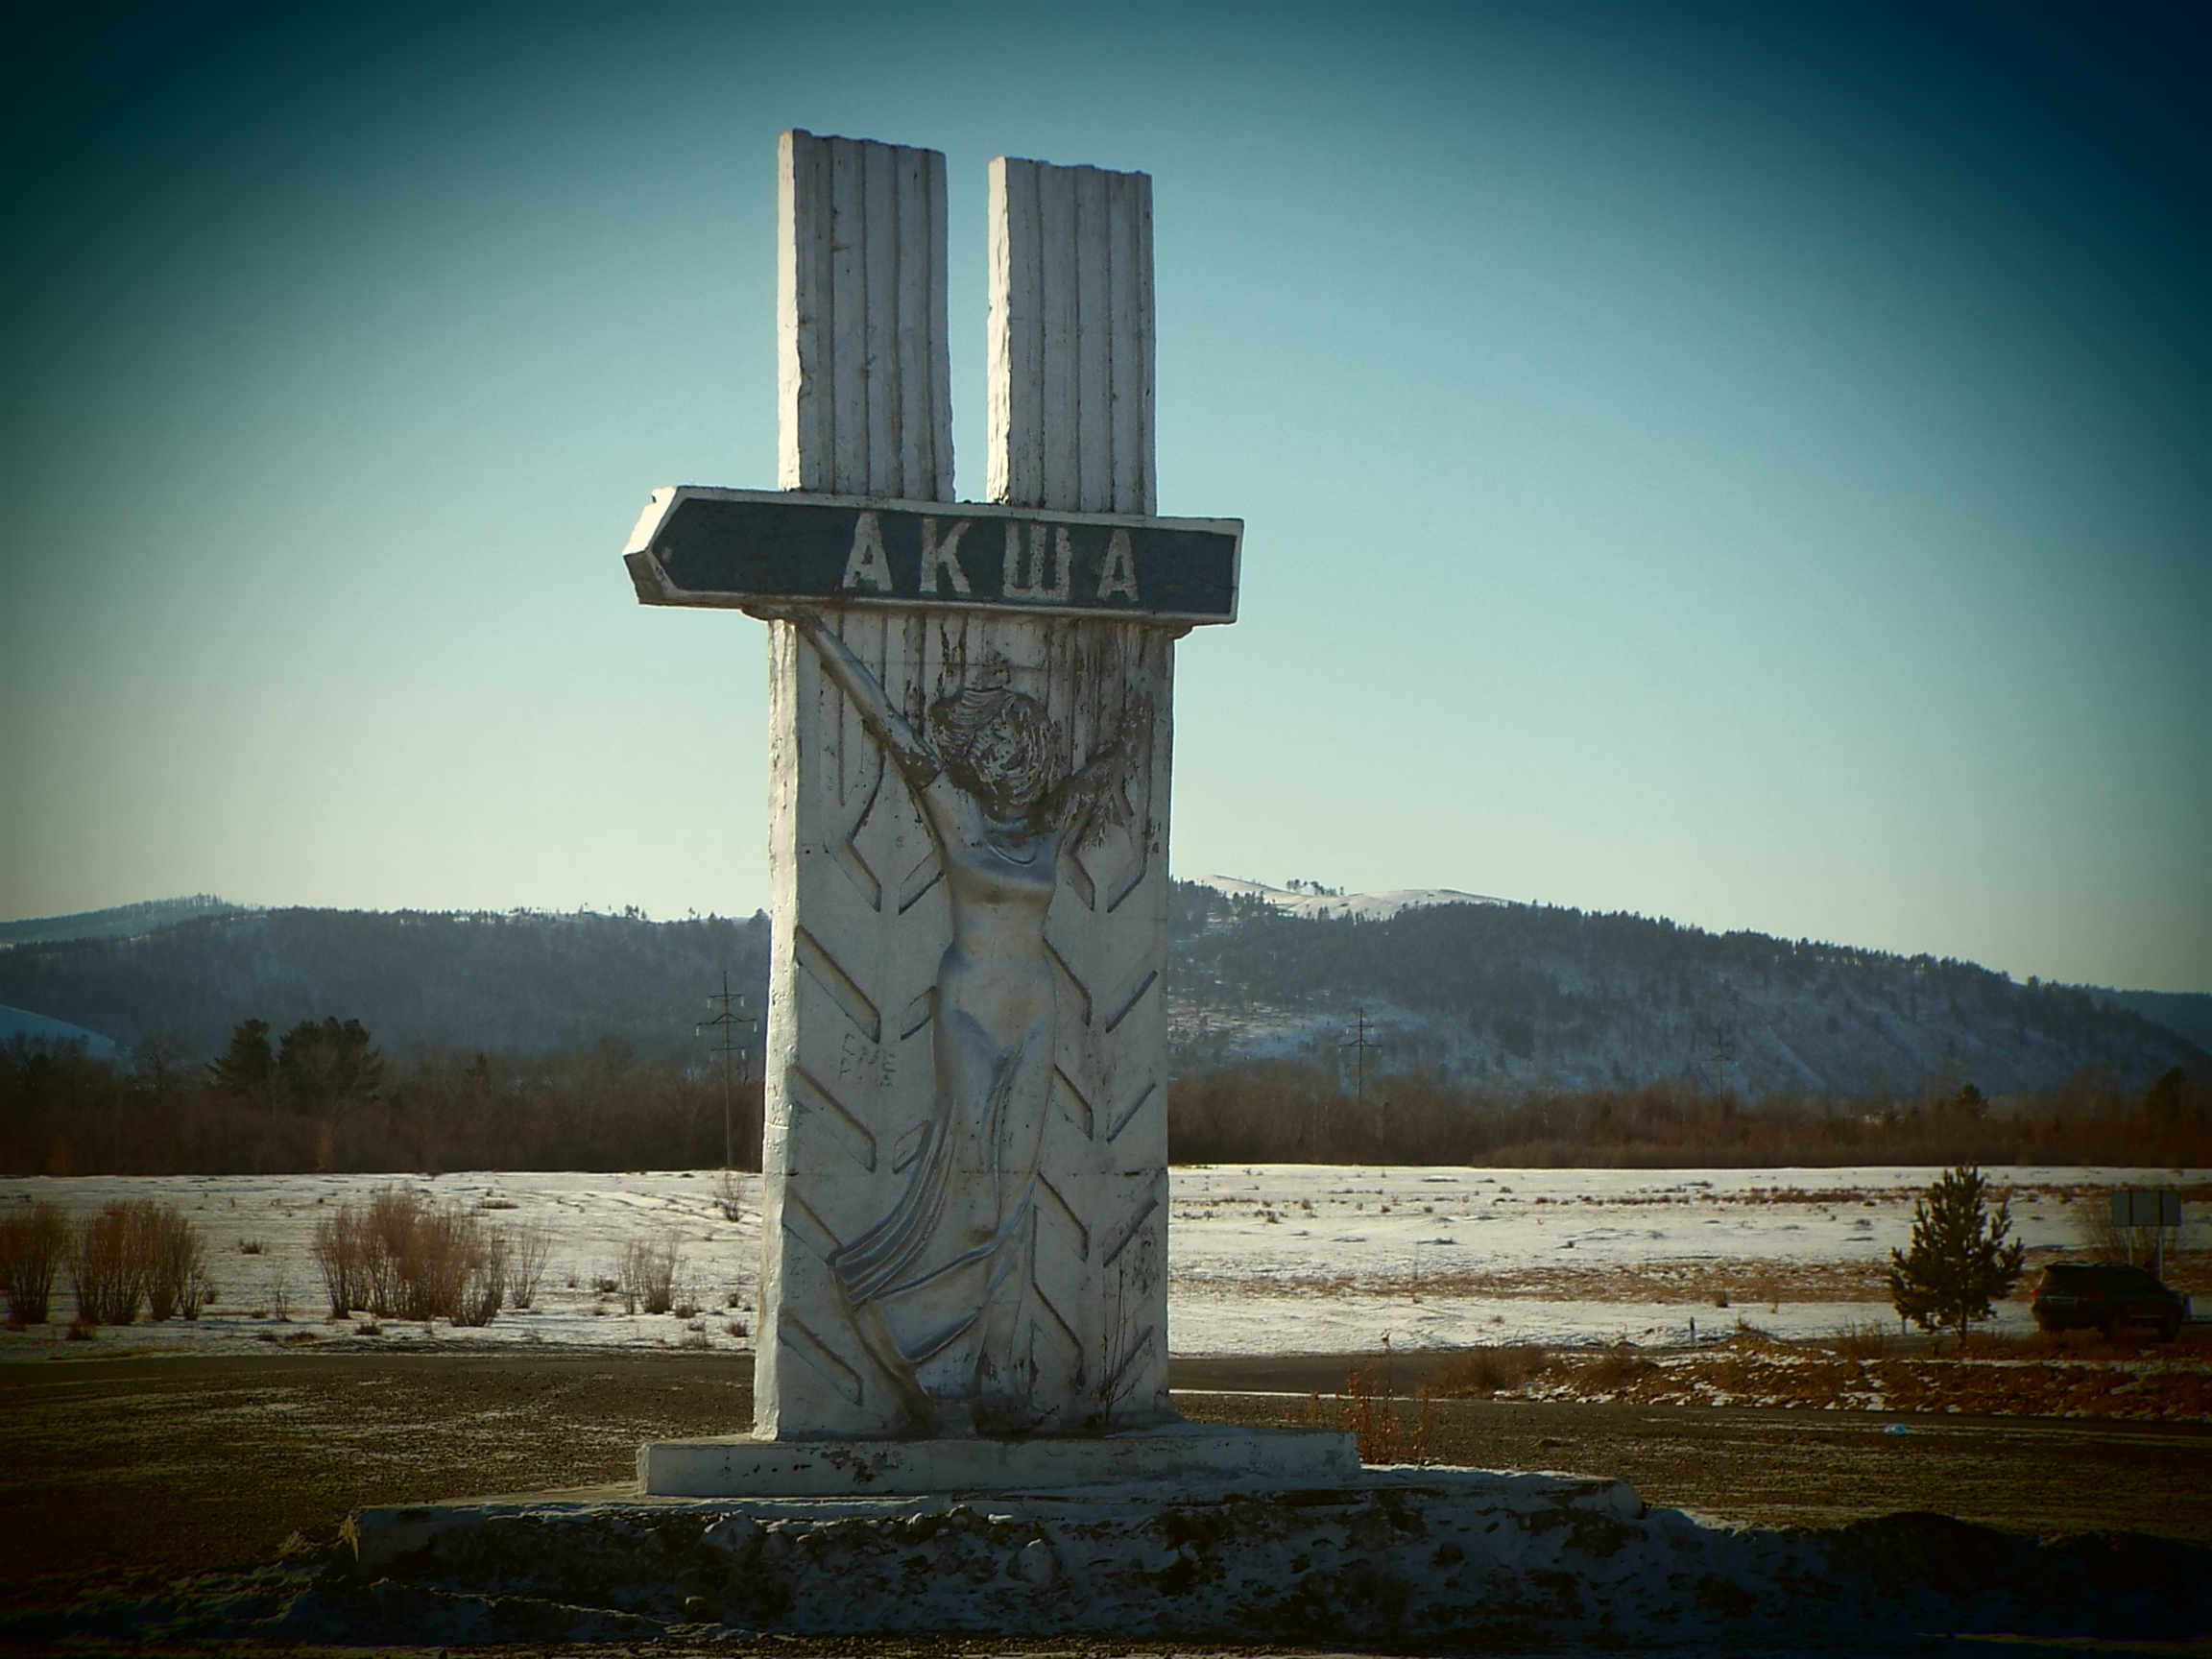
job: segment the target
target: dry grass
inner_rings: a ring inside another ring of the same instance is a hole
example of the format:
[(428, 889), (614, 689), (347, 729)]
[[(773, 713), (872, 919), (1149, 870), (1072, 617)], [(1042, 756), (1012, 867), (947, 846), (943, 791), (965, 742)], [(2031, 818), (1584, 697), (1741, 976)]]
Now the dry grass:
[(1654, 1405), (1710, 1405), (2185, 1421), (2212, 1421), (2212, 1354), (2197, 1344), (2151, 1345), (2106, 1341), (2094, 1331), (2012, 1337), (1976, 1332), (1961, 1351), (1938, 1355), (1910, 1351), (1887, 1333), (1855, 1326), (1822, 1339), (1789, 1342), (1742, 1324), (1724, 1342), (1687, 1353), (1651, 1354), (1623, 1346), (1605, 1350), (1557, 1351), (1535, 1345), (1483, 1349), (1442, 1357), (1431, 1365), (1427, 1379), (1439, 1396), (1503, 1395), (1535, 1400), (1610, 1400)]
[(1609, 1349), (1595, 1358), (1576, 1361), (1571, 1367), (1572, 1380), (1579, 1391), (1592, 1394), (1614, 1395), (1629, 1389), (1659, 1371), (1657, 1364), (1623, 1344)]
[(1484, 1398), (1521, 1388), (1548, 1371), (1555, 1361), (1551, 1349), (1539, 1345), (1479, 1346), (1448, 1355), (1431, 1365), (1428, 1374), (1429, 1386), (1439, 1396), (1460, 1398)]
[[(1425, 1256), (1417, 1286), (1423, 1299), (1533, 1299), (1567, 1302), (1643, 1302), (1660, 1305), (1776, 1308), (1780, 1303), (1888, 1303), (1884, 1264), (1874, 1262), (1660, 1261), (1584, 1267), (1551, 1265), (1507, 1270), (1433, 1269)], [(1350, 1293), (1407, 1295), (1414, 1288), (1408, 1272), (1384, 1270), (1372, 1273), (1208, 1275), (1201, 1282), (1246, 1295), (1313, 1296)]]
[(1995, 1332), (1973, 1332), (1968, 1334), (1958, 1358), (1991, 1359), (2046, 1359), (2125, 1360), (2175, 1351), (2152, 1341), (2149, 1334), (2129, 1324), (2117, 1324), (2109, 1337), (2094, 1328), (2056, 1332), (2037, 1332), (2012, 1336)]
[(1887, 1358), (1896, 1346), (1898, 1339), (1885, 1325), (1853, 1323), (1844, 1327), (1820, 1346), (1848, 1360), (1869, 1360)]
[(44, 1324), (49, 1317), (53, 1286), (69, 1250), (71, 1230), (61, 1207), (40, 1202), (0, 1220), (0, 1288), (6, 1289), (10, 1325)]

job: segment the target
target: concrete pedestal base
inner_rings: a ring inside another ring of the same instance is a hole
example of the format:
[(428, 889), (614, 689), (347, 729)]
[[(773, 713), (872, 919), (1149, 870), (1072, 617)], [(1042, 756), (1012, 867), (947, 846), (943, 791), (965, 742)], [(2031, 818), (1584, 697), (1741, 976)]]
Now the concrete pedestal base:
[(1622, 1482), (1455, 1469), (1367, 1469), (1335, 1485), (1290, 1489), (1167, 1481), (970, 1498), (643, 1499), (581, 1494), (359, 1511), (343, 1559), (279, 1602), (266, 1590), (253, 1620), (233, 1591), (222, 1619), (191, 1628), (294, 1642), (397, 1643), (637, 1641), (719, 1634), (1090, 1636), (1393, 1648), (1581, 1647), (1706, 1653), (1717, 1647), (1889, 1653), (1960, 1631), (2171, 1641), (2212, 1625), (2212, 1551), (2141, 1536), (2037, 1541), (1930, 1515), (1900, 1515), (1826, 1533), (1722, 1527), (1645, 1504)]
[(1351, 1433), (1326, 1430), (1259, 1430), (1180, 1423), (1105, 1436), (907, 1441), (770, 1441), (742, 1436), (644, 1444), (637, 1454), (638, 1492), (643, 1497), (762, 1499), (1033, 1492), (1159, 1481), (1184, 1488), (1228, 1483), (1269, 1489), (1334, 1487), (1357, 1477), (1360, 1467)]

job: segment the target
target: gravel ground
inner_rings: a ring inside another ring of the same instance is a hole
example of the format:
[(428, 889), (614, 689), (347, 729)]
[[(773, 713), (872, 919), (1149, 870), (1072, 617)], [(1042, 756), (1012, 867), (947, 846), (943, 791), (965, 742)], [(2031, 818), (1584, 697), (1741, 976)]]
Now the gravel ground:
[[(293, 1539), (321, 1545), (357, 1505), (615, 1484), (630, 1479), (640, 1439), (734, 1431), (750, 1420), (750, 1364), (734, 1356), (599, 1354), (581, 1356), (274, 1355), (217, 1358), (66, 1359), (0, 1369), (0, 1595), (17, 1603), (76, 1599), (84, 1590), (272, 1559)], [(1896, 1510), (1928, 1509), (2032, 1533), (2123, 1528), (2212, 1544), (2212, 1429), (2201, 1426), (1503, 1401), (1444, 1401), (1431, 1406), (1428, 1453), (1441, 1462), (1626, 1478), (1651, 1502), (1738, 1523), (1828, 1525)], [(1262, 1424), (1309, 1421), (1309, 1394), (1335, 1386), (1351, 1358), (1213, 1361), (1177, 1365), (1178, 1406), (1191, 1418)]]

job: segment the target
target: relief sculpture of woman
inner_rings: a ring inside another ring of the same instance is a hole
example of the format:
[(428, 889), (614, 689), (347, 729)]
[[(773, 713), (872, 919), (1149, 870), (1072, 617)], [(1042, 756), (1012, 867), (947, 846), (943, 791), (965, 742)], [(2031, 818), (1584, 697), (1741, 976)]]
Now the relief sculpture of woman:
[(1002, 684), (964, 684), (908, 719), (819, 612), (794, 608), (771, 613), (795, 627), (902, 776), (941, 859), (952, 927), (935, 980), (932, 1109), (903, 1188), (887, 1214), (838, 1250), (830, 1262), (863, 1339), (908, 1393), (909, 1408), (932, 1433), (1017, 1432), (1035, 1427), (1024, 1303), (1030, 1286), (1037, 1219), (1035, 1189), (1055, 1064), (1055, 981), (1044, 936), (1060, 857), (1105, 818), (1125, 813), (1122, 786), (1149, 730), (1149, 703), (1133, 697), (1114, 739), (1079, 772), (1061, 766), (1061, 736), (1035, 697)]

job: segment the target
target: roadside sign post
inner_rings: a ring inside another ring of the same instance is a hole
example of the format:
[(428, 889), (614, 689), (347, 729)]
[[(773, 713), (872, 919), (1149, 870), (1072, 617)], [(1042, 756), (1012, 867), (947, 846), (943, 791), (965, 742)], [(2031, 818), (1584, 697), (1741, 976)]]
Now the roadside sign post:
[(2111, 1219), (2114, 1227), (2130, 1231), (2145, 1229), (2152, 1231), (2152, 1273), (2163, 1276), (2163, 1241), (2167, 1231), (2179, 1228), (2181, 1221), (2181, 1203), (2179, 1190), (2171, 1189), (2115, 1189), (2111, 1195)]

